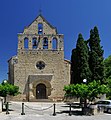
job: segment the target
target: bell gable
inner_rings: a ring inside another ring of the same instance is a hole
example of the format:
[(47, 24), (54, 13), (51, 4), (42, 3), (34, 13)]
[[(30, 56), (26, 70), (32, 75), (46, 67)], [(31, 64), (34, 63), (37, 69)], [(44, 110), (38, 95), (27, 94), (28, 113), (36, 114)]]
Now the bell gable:
[(51, 35), (50, 34), (56, 35), (57, 33), (57, 31), (55, 27), (54, 27), (49, 23), (47, 21), (42, 15), (39, 15), (29, 26), (25, 27), (24, 32), (23, 30), (23, 34), (41, 34), (46, 35), (44, 34), (49, 35), (47, 34)]

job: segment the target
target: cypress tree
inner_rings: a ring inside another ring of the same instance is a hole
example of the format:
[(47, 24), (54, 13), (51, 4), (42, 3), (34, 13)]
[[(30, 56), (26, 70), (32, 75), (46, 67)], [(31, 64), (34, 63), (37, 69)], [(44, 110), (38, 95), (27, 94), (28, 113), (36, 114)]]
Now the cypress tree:
[(90, 80), (91, 73), (90, 71), (88, 62), (89, 60), (88, 52), (88, 48), (82, 36), (82, 34), (80, 34), (79, 33), (77, 42), (76, 47), (77, 48), (72, 51), (72, 55), (71, 60), (72, 64), (71, 68), (73, 75), (72, 74), (73, 78), (72, 76), (73, 80), (72, 79), (73, 83), (83, 83), (83, 79), (87, 79), (88, 83)]
[(104, 69), (103, 60), (104, 60), (103, 56), (103, 52), (104, 52), (101, 45), (100, 44), (100, 39), (97, 27), (93, 27), (95, 28), (91, 30), (90, 33), (90, 37), (89, 41), (90, 53), (89, 51), (90, 56), (89, 63), (90, 69), (92, 73), (92, 80), (101, 80), (101, 83), (103, 81), (104, 77)]
[(78, 74), (77, 67), (78, 69), (77, 64), (77, 58), (76, 49), (74, 49), (72, 50), (71, 61), (71, 84), (76, 84), (78, 81)]

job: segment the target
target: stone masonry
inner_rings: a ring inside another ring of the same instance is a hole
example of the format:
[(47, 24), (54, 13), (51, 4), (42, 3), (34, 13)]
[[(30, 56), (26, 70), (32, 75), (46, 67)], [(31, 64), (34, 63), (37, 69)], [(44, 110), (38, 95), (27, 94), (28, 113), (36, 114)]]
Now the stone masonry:
[(17, 55), (12, 57), (8, 62), (9, 64), (9, 82), (12, 84), (19, 86), (19, 88), (21, 93), (22, 94), (15, 98), (17, 98), (17, 100), (21, 100), (34, 101), (38, 100), (38, 101), (42, 99), (55, 101), (56, 100), (63, 100), (64, 96), (64, 90), (63, 92), (64, 85), (66, 85), (70, 84), (70, 63), (68, 60), (64, 60), (64, 43), (63, 38), (64, 40), (64, 36), (63, 34), (59, 34), (57, 33), (57, 29), (48, 23), (45, 18), (41, 15), (39, 15), (29, 26), (25, 27), (24, 31), (22, 33), (18, 33), (18, 48)]

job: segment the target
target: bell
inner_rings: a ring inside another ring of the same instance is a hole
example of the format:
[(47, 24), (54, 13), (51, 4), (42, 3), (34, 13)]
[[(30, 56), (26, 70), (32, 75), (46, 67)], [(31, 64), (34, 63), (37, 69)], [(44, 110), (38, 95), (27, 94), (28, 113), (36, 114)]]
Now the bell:
[(49, 44), (45, 43), (44, 42), (44, 46), (47, 46)]
[(33, 44), (33, 46), (36, 46), (36, 44)]
[(42, 32), (42, 29), (39, 29), (39, 32)]
[(33, 46), (37, 46), (36, 41), (34, 41)]

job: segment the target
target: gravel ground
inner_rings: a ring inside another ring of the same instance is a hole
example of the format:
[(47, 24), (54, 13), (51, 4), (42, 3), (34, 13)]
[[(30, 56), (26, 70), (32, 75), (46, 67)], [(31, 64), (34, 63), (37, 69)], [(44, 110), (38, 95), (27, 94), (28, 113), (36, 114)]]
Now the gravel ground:
[(21, 115), (21, 111), (22, 111), (21, 107), (22, 103), (20, 102), (13, 102), (9, 103), (11, 104), (9, 108), (10, 109), (9, 114), (6, 115), (6, 112), (4, 112), (0, 113), (0, 120), (58, 120), (56, 119), (61, 120), (111, 120), (111, 114), (107, 114), (105, 113), (92, 116), (87, 116), (81, 115), (81, 109), (75, 108), (77, 109), (73, 108), (72, 109), (72, 114), (74, 115), (69, 116), (69, 105), (68, 105), (64, 103), (56, 103), (56, 116), (53, 116), (53, 103), (31, 102), (26, 102), (24, 103), (25, 107), (25, 115)]

